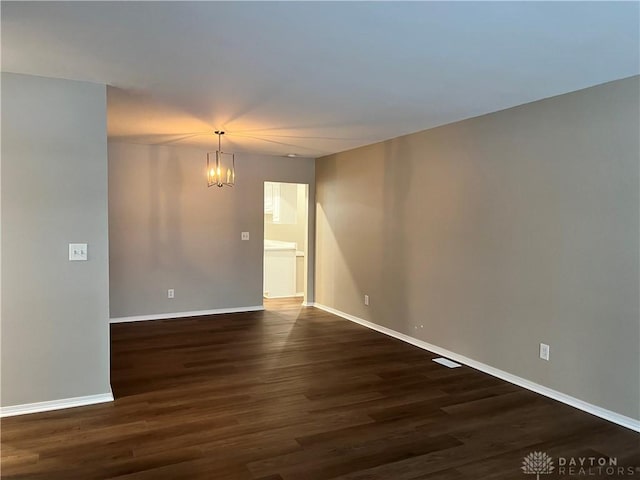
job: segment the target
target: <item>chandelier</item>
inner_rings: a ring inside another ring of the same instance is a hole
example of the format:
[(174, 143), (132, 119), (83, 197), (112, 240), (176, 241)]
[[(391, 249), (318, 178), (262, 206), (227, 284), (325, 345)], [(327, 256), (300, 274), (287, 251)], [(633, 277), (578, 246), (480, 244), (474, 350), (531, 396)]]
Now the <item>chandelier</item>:
[(218, 136), (218, 150), (215, 152), (207, 152), (207, 175), (208, 187), (216, 185), (219, 187), (228, 186), (233, 186), (235, 183), (235, 159), (233, 153), (223, 153), (221, 147), (221, 136), (226, 133), (223, 131), (217, 131), (213, 132)]

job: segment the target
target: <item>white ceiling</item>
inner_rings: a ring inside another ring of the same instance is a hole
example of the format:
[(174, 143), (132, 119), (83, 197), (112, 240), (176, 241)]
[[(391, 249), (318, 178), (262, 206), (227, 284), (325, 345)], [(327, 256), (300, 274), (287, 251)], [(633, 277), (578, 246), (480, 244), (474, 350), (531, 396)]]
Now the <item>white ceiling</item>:
[(230, 132), (223, 144), (225, 149), (280, 155), (291, 153), (314, 157), (363, 145), (640, 73), (639, 64), (639, 2), (172, 2), (75, 2), (2, 2), (2, 71), (7, 71), (104, 83), (108, 84), (108, 126), (110, 138), (129, 142), (208, 146), (216, 144), (211, 130), (222, 128)]

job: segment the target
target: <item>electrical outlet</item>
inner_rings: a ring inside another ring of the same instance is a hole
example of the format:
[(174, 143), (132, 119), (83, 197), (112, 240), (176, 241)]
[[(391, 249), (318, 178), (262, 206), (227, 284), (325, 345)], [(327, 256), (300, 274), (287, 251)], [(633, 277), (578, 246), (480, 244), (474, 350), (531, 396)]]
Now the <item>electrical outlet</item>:
[(250, 239), (250, 235), (249, 232), (241, 232), (241, 240), (244, 241), (248, 241)]
[(369, 297), (368, 295), (364, 295), (364, 302), (365, 306), (368, 306), (369, 304)]
[(540, 343), (540, 350), (539, 354), (540, 358), (544, 360), (549, 361), (550, 349), (549, 345), (542, 343)]
[(175, 297), (175, 293), (174, 289), (168, 289), (167, 294), (167, 298), (173, 299)]
[(87, 261), (87, 253), (88, 249), (86, 243), (81, 244), (77, 244), (69, 244), (69, 261)]

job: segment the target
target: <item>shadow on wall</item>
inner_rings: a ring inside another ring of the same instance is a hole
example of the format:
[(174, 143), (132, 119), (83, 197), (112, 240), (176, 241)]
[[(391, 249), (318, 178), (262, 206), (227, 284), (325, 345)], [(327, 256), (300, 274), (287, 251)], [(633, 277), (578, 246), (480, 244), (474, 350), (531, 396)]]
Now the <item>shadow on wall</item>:
[[(406, 138), (398, 138), (384, 143), (383, 174), (383, 189), (382, 208), (383, 216), (381, 220), (383, 236), (382, 240), (381, 273), (382, 277), (379, 283), (382, 287), (384, 293), (381, 297), (382, 309), (373, 311), (373, 322), (384, 325), (393, 325), (393, 328), (412, 335), (408, 312), (408, 266), (408, 237), (411, 220), (407, 218), (407, 205), (412, 179), (412, 170), (410, 161), (409, 148)], [(421, 219), (413, 219), (415, 223)]]
[(184, 260), (183, 242), (181, 236), (183, 229), (181, 214), (182, 203), (183, 176), (177, 156), (173, 153), (169, 156), (160, 158), (159, 149), (150, 149), (149, 176), (149, 201), (150, 211), (149, 220), (150, 264), (159, 268), (169, 267), (173, 264), (181, 264)]
[(163, 272), (163, 275), (176, 271), (183, 275), (188, 274), (190, 278), (205, 281), (208, 277), (207, 273), (195, 263), (185, 250), (184, 232), (187, 226), (183, 217), (184, 206), (183, 202), (185, 185), (183, 167), (179, 157), (174, 150), (169, 150), (169, 155), (164, 155), (161, 148), (153, 148), (149, 150), (148, 174), (149, 183), (148, 190), (149, 199), (148, 234), (148, 264), (150, 271)]
[[(328, 208), (322, 203), (322, 198), (330, 198), (335, 195), (334, 181), (336, 177), (336, 161), (334, 157), (329, 157), (323, 160), (322, 168), (325, 172), (325, 182), (318, 184), (316, 194), (316, 237), (323, 239), (330, 235), (332, 245), (337, 245), (332, 225), (335, 225), (335, 218), (336, 214), (335, 210)], [(325, 252), (327, 240), (316, 244), (316, 257), (315, 274), (317, 278), (335, 278), (335, 255)], [(328, 285), (318, 284), (317, 287), (327, 288), (321, 292), (316, 292), (316, 299), (325, 297), (324, 303), (335, 302), (335, 282), (330, 282)]]
[[(335, 279), (331, 282), (320, 282), (320, 302), (339, 310), (409, 334), (413, 331), (409, 319), (408, 292), (410, 275), (409, 238), (413, 222), (420, 220), (408, 217), (412, 209), (406, 207), (411, 195), (413, 169), (409, 161), (410, 146), (404, 137), (387, 142), (369, 146), (363, 156), (358, 159), (351, 158), (347, 152), (340, 161), (334, 155), (323, 159), (319, 166), (322, 179), (318, 185), (317, 198), (317, 237), (322, 239), (317, 248), (316, 274), (318, 278)], [(364, 295), (370, 295), (370, 306), (364, 306)]]

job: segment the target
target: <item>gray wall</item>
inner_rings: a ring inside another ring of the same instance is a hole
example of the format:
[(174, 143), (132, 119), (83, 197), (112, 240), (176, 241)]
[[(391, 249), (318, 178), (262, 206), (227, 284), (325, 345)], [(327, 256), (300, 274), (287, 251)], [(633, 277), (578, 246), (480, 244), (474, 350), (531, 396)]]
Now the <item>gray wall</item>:
[[(322, 158), (316, 161), (317, 197), (316, 302), (410, 335), (621, 414), (640, 419), (639, 288), (639, 80), (634, 77)], [(537, 356), (540, 341), (551, 345), (551, 358), (548, 363)], [(364, 293), (371, 295), (371, 307), (363, 306)]]
[[(2, 225), (1, 404), (7, 406), (110, 392), (109, 374), (107, 172), (106, 113), (106, 90), (104, 85), (2, 73), (2, 158), (1, 221)], [(88, 243), (89, 260), (85, 262), (68, 262), (68, 243)]]
[[(112, 318), (262, 305), (264, 206), (264, 180), (310, 184), (309, 204), (313, 214), (315, 165), (312, 159), (274, 157), (236, 154), (236, 185), (232, 188), (206, 187), (205, 152), (195, 148), (109, 143), (109, 224), (110, 254), (110, 305)], [(250, 241), (240, 241), (241, 231), (250, 231)], [(175, 288), (175, 299), (167, 299), (168, 288)], [(310, 262), (313, 263), (313, 245), (309, 245)], [(315, 219), (310, 215), (310, 229), (315, 225)], [(311, 292), (314, 270), (310, 270)]]

